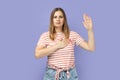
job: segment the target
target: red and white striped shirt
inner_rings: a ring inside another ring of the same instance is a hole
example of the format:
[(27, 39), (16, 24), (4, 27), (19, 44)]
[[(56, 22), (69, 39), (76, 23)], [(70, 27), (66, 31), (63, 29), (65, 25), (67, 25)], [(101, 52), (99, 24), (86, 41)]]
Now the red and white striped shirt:
[[(74, 60), (75, 62), (74, 55), (74, 46), (77, 45), (78, 45), (83, 41), (85, 40), (76, 32), (72, 31), (70, 31), (69, 42), (69, 43), (65, 48), (61, 49), (58, 50), (54, 52), (48, 56), (48, 65), (53, 65), (59, 68), (65, 68), (72, 67), (73, 64), (74, 66)], [(54, 41), (49, 38), (49, 32), (47, 32), (43, 33), (40, 37), (40, 38), (37, 44), (38, 45), (42, 45), (46, 47), (47, 48), (52, 46), (56, 44), (57, 41), (65, 38), (64, 34), (62, 33), (56, 33), (56, 37)]]

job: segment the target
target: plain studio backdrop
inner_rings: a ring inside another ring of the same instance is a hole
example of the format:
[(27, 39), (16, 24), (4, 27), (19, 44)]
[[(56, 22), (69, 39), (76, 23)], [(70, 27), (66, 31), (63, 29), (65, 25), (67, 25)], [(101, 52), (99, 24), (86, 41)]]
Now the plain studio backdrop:
[(80, 48), (76, 46), (75, 49), (75, 54), (76, 66), (79, 79), (80, 80), (120, 80), (120, 48), (119, 49), (120, 42), (119, 44), (120, 38), (119, 36), (120, 32), (120, 9), (119, 11), (120, 4), (119, 6), (120, 1), (118, 0), (1, 0), (0, 3), (0, 80), (42, 80), (45, 72), (46, 66), (47, 57), (44, 57), (40, 59), (35, 59), (34, 54), (34, 52), (36, 45), (41, 33), (48, 31), (49, 24), (49, 20), (51, 12), (55, 7), (60, 7), (64, 9), (67, 16), (68, 23), (71, 30), (78, 32), (81, 36), (87, 40), (88, 38), (87, 34), (87, 30), (83, 27), (82, 23), (83, 19), (83, 14), (86, 13), (90, 16), (92, 17), (93, 22), (94, 26), (95, 42), (96, 50), (92, 53)]

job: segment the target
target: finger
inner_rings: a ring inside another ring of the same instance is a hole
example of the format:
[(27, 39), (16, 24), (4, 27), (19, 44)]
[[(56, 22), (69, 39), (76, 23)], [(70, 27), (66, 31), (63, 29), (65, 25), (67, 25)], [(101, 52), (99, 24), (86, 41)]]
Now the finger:
[(86, 15), (88, 20), (91, 21), (92, 21), (91, 17), (87, 15)]
[(86, 28), (87, 25), (86, 22), (82, 22), (85, 28)]
[(85, 16), (89, 18), (91, 17), (89, 15), (85, 13)]
[(93, 21), (89, 18), (86, 18), (88, 19), (84, 20), (84, 22), (89, 24), (90, 23)]
[(86, 13), (84, 13), (84, 20), (88, 19), (88, 17)]
[(86, 24), (90, 22), (90, 20), (84, 20), (84, 24), (85, 22)]
[(86, 21), (91, 20), (91, 17), (86, 14), (84, 14), (84, 17), (83, 17), (85, 21), (88, 20)]
[(68, 42), (65, 38), (63, 41), (66, 46)]

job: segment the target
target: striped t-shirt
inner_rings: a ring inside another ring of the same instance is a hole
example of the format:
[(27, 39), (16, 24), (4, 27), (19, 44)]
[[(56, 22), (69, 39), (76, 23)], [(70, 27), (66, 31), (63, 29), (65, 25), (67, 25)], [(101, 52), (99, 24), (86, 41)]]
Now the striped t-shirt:
[[(64, 48), (58, 50), (54, 52), (48, 56), (48, 64), (49, 64), (62, 68), (70, 66), (68, 65), (73, 65), (75, 60), (74, 59), (74, 46), (77, 45), (78, 45), (83, 41), (85, 40), (76, 32), (72, 31), (70, 31), (69, 42), (69, 44)], [(64, 39), (65, 37), (63, 33), (56, 33), (56, 37), (55, 40), (51, 40), (49, 37), (49, 32), (47, 32), (43, 33), (40, 37), (40, 38), (37, 44), (37, 45), (41, 45), (47, 48), (52, 46), (56, 44), (58, 40)]]

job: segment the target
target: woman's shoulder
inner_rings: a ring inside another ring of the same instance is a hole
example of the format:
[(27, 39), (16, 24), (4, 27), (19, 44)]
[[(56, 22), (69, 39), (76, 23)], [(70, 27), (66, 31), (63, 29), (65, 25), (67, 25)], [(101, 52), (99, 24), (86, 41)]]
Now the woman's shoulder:
[(45, 31), (47, 32), (43, 32), (41, 35), (41, 36), (45, 36), (44, 37), (49, 35), (49, 31)]
[(40, 35), (48, 35), (49, 33), (49, 31), (45, 31), (47, 32), (44, 32)]

